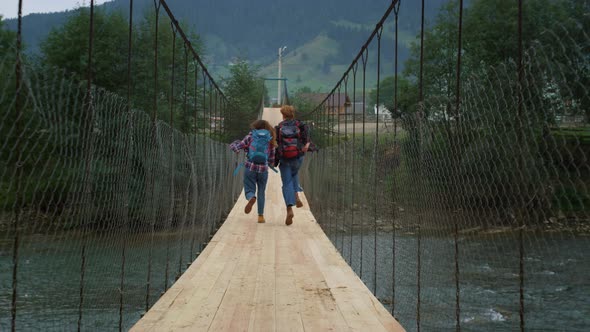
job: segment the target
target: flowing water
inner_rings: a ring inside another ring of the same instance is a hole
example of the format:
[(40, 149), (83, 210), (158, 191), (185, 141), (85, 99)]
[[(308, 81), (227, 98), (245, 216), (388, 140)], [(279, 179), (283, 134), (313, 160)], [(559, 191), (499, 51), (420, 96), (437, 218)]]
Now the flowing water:
[[(590, 331), (590, 238), (565, 234), (529, 234), (524, 236), (524, 270), (525, 327), (527, 331)], [(460, 317), (462, 331), (519, 331), (519, 257), (518, 234), (497, 234), (465, 237), (459, 239), (459, 261)], [(408, 331), (417, 331), (418, 286), (418, 239), (416, 235), (402, 235), (395, 238), (395, 266), (392, 262), (393, 241), (392, 234), (380, 233), (359, 235), (339, 234), (331, 237), (341, 250), (344, 258), (358, 274), (362, 274), (362, 279), (370, 290), (376, 289), (377, 296), (391, 311), (392, 289), (395, 289), (394, 315)], [(420, 241), (420, 325), (422, 331), (454, 331), (456, 318), (455, 250), (453, 237), (443, 236), (421, 236)], [(391, 278), (395, 267), (395, 281)]]
[[(168, 264), (168, 287), (172, 284), (178, 269), (184, 270), (191, 253), (190, 239), (183, 239), (177, 234), (164, 234), (153, 237), (142, 234), (122, 238), (98, 236), (83, 240), (78, 237), (57, 238), (46, 236), (37, 236), (23, 241), (19, 254), (17, 330), (73, 330), (77, 329), (80, 292), (81, 247), (86, 242), (86, 260), (82, 330), (117, 331), (119, 319), (122, 248), (126, 247), (125, 281), (123, 288), (123, 328), (128, 329), (138, 320), (145, 307), (148, 258), (152, 251), (150, 305), (164, 289), (167, 260)], [(525, 324), (528, 331), (590, 331), (590, 281), (589, 238), (567, 234), (526, 234), (525, 239)], [(502, 234), (462, 237), (459, 242), (459, 260), (461, 305), (460, 320), (463, 331), (510, 331), (519, 329), (519, 260), (517, 235)], [(395, 237), (395, 265), (392, 264), (393, 240), (391, 233), (353, 235), (340, 233), (331, 238), (342, 251), (344, 257), (372, 291), (375, 287), (379, 299), (391, 310), (392, 289), (396, 290), (394, 315), (408, 331), (416, 330), (417, 307), (418, 236), (414, 235), (399, 235)], [(452, 237), (424, 237), (420, 237), (420, 318), (422, 331), (454, 331), (455, 317), (455, 280), (454, 243)], [(9, 330), (12, 277), (12, 260), (11, 241), (0, 243), (0, 331)], [(395, 267), (395, 281), (391, 276)]]

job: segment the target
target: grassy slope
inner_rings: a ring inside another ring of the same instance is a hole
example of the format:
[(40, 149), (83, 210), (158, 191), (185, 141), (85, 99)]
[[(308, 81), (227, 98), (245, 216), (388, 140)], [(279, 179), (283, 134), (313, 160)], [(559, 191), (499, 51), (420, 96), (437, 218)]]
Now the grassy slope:
[[(288, 50), (283, 56), (283, 66), (282, 77), (288, 78), (288, 88), (290, 93), (305, 85), (315, 91), (330, 92), (348, 68), (354, 57), (351, 55), (349, 63), (330, 64), (328, 70), (324, 67), (325, 62), (331, 63), (330, 59), (341, 51), (340, 43), (321, 32), (315, 38), (293, 50)], [(368, 90), (376, 86), (376, 65), (375, 50), (371, 49), (372, 57), (367, 64), (366, 85)], [(366, 31), (367, 39), (374, 27), (358, 24), (344, 20), (332, 21), (335, 26), (343, 26)], [(261, 73), (263, 77), (277, 77), (278, 71), (278, 61), (276, 60), (271, 63), (261, 67)], [(381, 76), (390, 76), (393, 72), (393, 59), (383, 58)], [(415, 37), (405, 31), (399, 31), (400, 47), (408, 47)], [(388, 46), (392, 46), (393, 36), (393, 26), (387, 25), (384, 29), (384, 43), (389, 42)], [(275, 97), (277, 89), (276, 83), (267, 82), (270, 96)], [(357, 96), (362, 92), (359, 88), (362, 82), (361, 65), (357, 73)], [(349, 81), (349, 91), (352, 87), (352, 77)], [(400, 69), (404, 61), (400, 61)], [(376, 46), (376, 39), (372, 45)], [(362, 45), (358, 44), (359, 51)]]

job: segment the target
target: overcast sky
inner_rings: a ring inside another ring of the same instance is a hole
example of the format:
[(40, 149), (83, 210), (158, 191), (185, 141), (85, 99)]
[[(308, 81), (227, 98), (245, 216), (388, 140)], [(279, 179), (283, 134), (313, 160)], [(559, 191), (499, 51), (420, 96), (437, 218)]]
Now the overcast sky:
[[(87, 6), (90, 4), (90, 0), (23, 0), (23, 16), (32, 13), (36, 13), (53, 12), (76, 8), (82, 5)], [(18, 16), (18, 4), (19, 0), (0, 0), (0, 14), (5, 18), (13, 18)], [(95, 0), (95, 4), (101, 4), (113, 0)]]

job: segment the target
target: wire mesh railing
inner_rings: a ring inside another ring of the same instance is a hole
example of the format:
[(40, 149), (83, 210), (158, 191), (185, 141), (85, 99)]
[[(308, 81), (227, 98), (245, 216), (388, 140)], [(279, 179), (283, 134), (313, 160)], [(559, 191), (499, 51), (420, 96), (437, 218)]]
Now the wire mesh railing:
[[(0, 316), (0, 330), (124, 330), (130, 328), (180, 276), (205, 246), (231, 209), (240, 191), (240, 183), (231, 175), (236, 159), (219, 139), (223, 133), (223, 119), (231, 117), (229, 104), (201, 61), (196, 50), (165, 2), (156, 0), (142, 31), (132, 22), (134, 2), (130, 0), (127, 63), (112, 63), (128, 74), (125, 82), (115, 94), (93, 84), (102, 73), (95, 67), (101, 32), (93, 29), (95, 14), (94, 2), (79, 11), (87, 18), (87, 66), (82, 74), (71, 73), (38, 63), (23, 54), (20, 43), (22, 29), (19, 25), (15, 50), (2, 55), (0, 66), (0, 156), (0, 306), (5, 309)], [(148, 54), (138, 52), (147, 45), (152, 51)], [(23, 4), (19, 2), (19, 23)], [(150, 40), (141, 46), (142, 38)]]
[[(487, 1), (472, 1), (466, 9), (461, 1), (446, 1), (434, 11), (425, 3), (393, 1), (348, 69), (321, 105), (303, 117), (310, 124), (313, 141), (322, 148), (320, 153), (307, 158), (302, 183), (316, 218), (340, 253), (371, 290), (407, 330), (585, 330), (590, 326), (589, 311), (581, 305), (590, 298), (589, 283), (578, 276), (588, 273), (587, 261), (590, 208), (589, 74), (588, 19), (582, 15), (557, 22), (561, 10), (573, 15), (576, 2), (534, 3), (502, 2), (490, 7)], [(416, 40), (410, 43), (403, 27), (416, 26)], [(493, 31), (505, 38), (490, 40), (482, 31)], [(406, 52), (402, 71), (401, 50)]]

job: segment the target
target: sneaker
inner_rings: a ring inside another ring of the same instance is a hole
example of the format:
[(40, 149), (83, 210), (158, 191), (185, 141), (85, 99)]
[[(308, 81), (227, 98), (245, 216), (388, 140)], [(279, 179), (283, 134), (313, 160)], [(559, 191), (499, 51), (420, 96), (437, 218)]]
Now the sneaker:
[(285, 223), (288, 226), (292, 224), (293, 222), (294, 214), (291, 206), (288, 206), (287, 209), (287, 215)]
[(248, 202), (246, 206), (245, 207), (244, 211), (247, 215), (248, 214), (251, 212), (252, 208), (256, 201), (256, 197), (252, 197)]
[(265, 223), (265, 219), (263, 215), (259, 215), (258, 218), (258, 223)]

